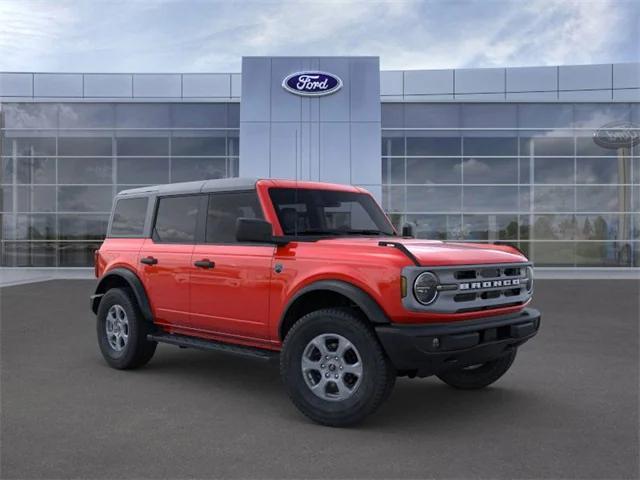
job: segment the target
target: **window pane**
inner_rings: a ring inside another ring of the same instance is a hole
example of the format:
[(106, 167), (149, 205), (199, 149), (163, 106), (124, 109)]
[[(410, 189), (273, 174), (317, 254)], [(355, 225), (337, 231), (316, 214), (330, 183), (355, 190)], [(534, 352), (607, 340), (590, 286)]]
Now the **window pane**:
[(225, 149), (226, 139), (224, 135), (219, 137), (207, 136), (177, 137), (173, 137), (171, 143), (171, 154), (179, 156), (224, 156), (226, 153)]
[(52, 137), (4, 137), (2, 148), (3, 155), (7, 155), (25, 156), (29, 157), (34, 156), (56, 156), (56, 139)]
[(540, 136), (530, 138), (523, 136), (520, 140), (520, 155), (551, 156), (574, 156), (574, 141), (573, 137), (562, 137)]
[(116, 104), (116, 127), (121, 128), (170, 128), (170, 104), (121, 104)]
[(463, 215), (463, 231), (465, 239), (479, 241), (514, 240), (518, 239), (518, 220), (517, 215), (495, 215)]
[(631, 183), (630, 157), (611, 157), (607, 158), (577, 158), (577, 183), (607, 183), (611, 184), (618, 183)]
[(65, 103), (60, 105), (59, 116), (60, 128), (108, 128), (114, 126), (115, 116), (114, 105), (108, 103), (96, 104)]
[(83, 243), (76, 242), (72, 243), (57, 243), (59, 256), (59, 266), (64, 267), (88, 267), (93, 266), (94, 260), (94, 251), (100, 248), (100, 243)]
[(518, 212), (518, 187), (464, 187), (464, 195), (463, 208), (465, 212)]
[(405, 158), (382, 158), (382, 182), (386, 184), (405, 184)]
[(200, 196), (196, 195), (191, 195), (187, 196), (171, 197), (161, 198), (159, 201), (153, 235), (154, 241), (165, 243), (194, 243), (195, 239), (195, 230)]
[(462, 183), (462, 163), (461, 159), (455, 158), (407, 158), (407, 182), (413, 184), (439, 184), (443, 183), (450, 184), (458, 184)]
[(574, 184), (574, 158), (533, 158), (534, 170), (534, 182), (537, 183), (562, 184)]
[(129, 184), (133, 185), (146, 184), (161, 184), (169, 182), (169, 158), (117, 158), (117, 184)]
[(403, 104), (397, 103), (381, 103), (381, 120), (383, 128), (404, 128), (404, 108)]
[(433, 104), (411, 103), (406, 103), (404, 106), (405, 117), (404, 122), (404, 127), (413, 128), (460, 128), (460, 105), (454, 104)]
[(409, 223), (414, 225), (416, 237), (435, 240), (457, 240), (462, 238), (461, 215), (407, 215), (406, 220)]
[(103, 240), (106, 234), (108, 219), (108, 215), (80, 215), (75, 214), (71, 215), (59, 215), (58, 219), (60, 240)]
[(239, 155), (239, 131), (227, 131), (227, 155), (234, 156)]
[(207, 243), (236, 243), (236, 220), (241, 217), (254, 219), (258, 218), (262, 218), (262, 213), (257, 196), (255, 192), (239, 192), (237, 193), (224, 193), (209, 195), (209, 201), (206, 230), (206, 239)]
[(518, 140), (514, 137), (469, 137), (467, 136), (463, 138), (463, 145), (464, 155), (473, 156), (514, 156), (518, 154)]
[(533, 209), (538, 212), (575, 212), (575, 207), (574, 197), (575, 193), (575, 187), (557, 187), (537, 186), (534, 188)]
[(529, 128), (533, 129), (542, 128), (548, 128), (552, 129), (559, 128), (571, 128), (573, 123), (573, 106), (565, 104), (525, 104), (518, 104), (518, 125), (522, 128)]
[(142, 235), (146, 216), (148, 201), (148, 197), (141, 198), (119, 199), (115, 207), (110, 233), (113, 236), (138, 236)]
[(63, 187), (58, 187), (58, 211), (63, 212), (111, 212), (113, 192), (111, 187), (72, 186), (65, 186)]
[(168, 137), (157, 136), (151, 137), (119, 137), (116, 139), (117, 143), (117, 152), (118, 156), (158, 156), (165, 157), (169, 155), (169, 142)]
[(56, 266), (57, 244), (53, 243), (39, 242), (22, 242), (18, 243), (8, 242), (4, 242), (3, 246), (2, 265), (10, 267), (52, 267)]
[(611, 122), (627, 122), (631, 121), (631, 110), (628, 104), (581, 104), (579, 103), (574, 105), (574, 112), (575, 126), (584, 128), (588, 127), (599, 128)]
[(400, 132), (390, 132), (386, 133), (383, 133), (382, 142), (382, 156), (402, 156), (405, 154), (404, 143), (404, 135)]
[(609, 214), (596, 214), (592, 215), (577, 215), (577, 238), (581, 240), (627, 240), (632, 238), (632, 215), (626, 214), (613, 215)]
[[(615, 156), (620, 154), (624, 154), (624, 149), (608, 148), (603, 147), (595, 143), (592, 131), (587, 133), (591, 133), (591, 135), (587, 137), (578, 137), (576, 140), (576, 149), (577, 155), (590, 156)], [(584, 135), (584, 133), (580, 131), (579, 135)]]
[(619, 242), (578, 242), (576, 245), (576, 260), (577, 266), (606, 267), (627, 267), (631, 266), (632, 252), (632, 247), (631, 243)]
[(35, 104), (9, 104), (3, 104), (3, 114), (5, 121), (4, 128), (58, 128), (58, 106), (54, 104), (45, 104), (41, 103)]
[(55, 215), (39, 214), (34, 215), (16, 215), (15, 231), (13, 235), (5, 231), (7, 235), (5, 238), (13, 238), (17, 240), (55, 240), (57, 236), (56, 233), (56, 219)]
[(392, 187), (382, 186), (382, 205), (384, 210), (388, 212), (405, 212), (405, 187)]
[(17, 188), (17, 212), (54, 212), (56, 209), (56, 186), (22, 186)]
[(17, 182), (24, 184), (55, 184), (56, 182), (55, 176), (56, 160), (52, 158), (17, 158)]
[(518, 184), (518, 169), (517, 158), (465, 158), (463, 161), (463, 176), (465, 184), (499, 184), (503, 183), (510, 184)]
[(113, 182), (112, 173), (112, 158), (92, 158), (75, 157), (71, 158), (58, 158), (58, 184), (110, 184)]
[(533, 240), (571, 240), (575, 239), (576, 223), (574, 215), (533, 215)]
[(622, 199), (630, 197), (630, 186), (580, 186), (576, 187), (576, 206), (578, 212), (615, 212), (624, 211), (620, 202)]
[(461, 205), (461, 187), (440, 187), (436, 186), (422, 187), (411, 186), (407, 188), (407, 212), (459, 212)]
[(174, 182), (223, 178), (227, 177), (226, 166), (226, 162), (224, 158), (192, 158), (176, 157), (172, 159), (171, 168), (171, 181)]
[(464, 127), (497, 128), (497, 127), (512, 128), (517, 125), (517, 106), (506, 104), (462, 104), (462, 119)]
[(172, 126), (178, 128), (201, 128), (212, 127), (223, 128), (227, 126), (227, 104), (223, 103), (201, 104), (189, 103), (177, 104), (172, 105)]
[(0, 184), (12, 184), (14, 180), (13, 177), (13, 159), (9, 158), (2, 158), (0, 161), (1, 162), (0, 167)]
[(13, 205), (13, 187), (3, 186), (0, 189), (0, 211), (10, 212), (13, 211), (14, 206)]
[(570, 267), (575, 265), (575, 242), (531, 242), (531, 255), (530, 259), (538, 266), (542, 267), (547, 266)]
[(458, 137), (424, 137), (418, 136), (413, 132), (409, 132), (407, 138), (407, 155), (416, 156), (456, 156), (461, 154), (461, 139)]
[(80, 137), (76, 138), (66, 137), (60, 137), (58, 140), (58, 155), (63, 156), (112, 156), (112, 139), (103, 137)]

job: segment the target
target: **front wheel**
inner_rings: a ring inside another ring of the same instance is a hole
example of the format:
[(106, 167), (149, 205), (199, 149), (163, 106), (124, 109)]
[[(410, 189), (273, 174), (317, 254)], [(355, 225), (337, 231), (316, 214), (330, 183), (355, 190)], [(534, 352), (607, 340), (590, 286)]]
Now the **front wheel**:
[(493, 383), (503, 376), (509, 369), (515, 360), (517, 349), (513, 347), (509, 352), (493, 360), (481, 364), (473, 365), (443, 372), (437, 375), (440, 380), (455, 388), (462, 389), (481, 389)]
[(289, 396), (300, 411), (314, 421), (324, 425), (340, 427), (355, 424), (376, 410), (389, 394), (395, 382), (395, 372), (371, 328), (349, 309), (322, 309), (306, 315), (293, 326), (286, 336), (281, 353), (281, 375)]

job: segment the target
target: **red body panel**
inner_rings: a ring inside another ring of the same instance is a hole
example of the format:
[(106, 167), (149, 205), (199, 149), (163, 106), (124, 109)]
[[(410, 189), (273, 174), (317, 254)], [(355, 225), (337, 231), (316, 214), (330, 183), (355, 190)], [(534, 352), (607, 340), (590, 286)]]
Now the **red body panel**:
[[(121, 265), (137, 272), (147, 292), (156, 322), (170, 331), (277, 349), (280, 345), (278, 330), (282, 316), (289, 302), (299, 290), (319, 280), (341, 280), (356, 286), (371, 295), (393, 323), (431, 323), (450, 322), (484, 317), (521, 310), (525, 305), (466, 313), (442, 314), (410, 312), (403, 307), (401, 299), (401, 270), (413, 262), (397, 248), (378, 246), (383, 237), (342, 237), (308, 242), (292, 242), (284, 246), (246, 245), (176, 245), (156, 244), (150, 239), (106, 239), (97, 257), (99, 275)], [(386, 240), (404, 243), (423, 266), (467, 265), (526, 262), (526, 258), (512, 247), (482, 244), (448, 243), (391, 237)], [(267, 220), (273, 224), (274, 235), (283, 235), (275, 211), (270, 201), (268, 189), (272, 187), (291, 187), (366, 192), (358, 187), (321, 183), (274, 180), (260, 180), (257, 184), (258, 195)], [(204, 259), (215, 262), (215, 269), (202, 269), (194, 266), (194, 261)], [(157, 265), (149, 266), (140, 264), (140, 258), (151, 255), (159, 260)], [(273, 273), (275, 263), (283, 266), (280, 273)]]

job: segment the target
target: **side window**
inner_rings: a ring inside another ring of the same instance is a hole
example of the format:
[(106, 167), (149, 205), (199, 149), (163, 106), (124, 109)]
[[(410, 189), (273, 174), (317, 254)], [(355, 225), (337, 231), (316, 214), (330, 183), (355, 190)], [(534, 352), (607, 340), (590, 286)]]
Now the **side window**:
[(139, 237), (143, 234), (148, 202), (148, 197), (139, 197), (137, 198), (124, 198), (117, 201), (114, 212), (111, 228), (109, 235), (120, 237)]
[(152, 237), (155, 242), (162, 243), (195, 243), (196, 225), (198, 211), (199, 199), (199, 195), (186, 195), (188, 196), (165, 197), (159, 199), (156, 216), (155, 224)]
[(206, 243), (220, 243), (225, 244), (236, 243), (236, 220), (241, 217), (248, 218), (263, 218), (262, 212), (256, 192), (230, 192), (228, 193), (217, 193), (209, 195), (208, 209), (206, 229)]

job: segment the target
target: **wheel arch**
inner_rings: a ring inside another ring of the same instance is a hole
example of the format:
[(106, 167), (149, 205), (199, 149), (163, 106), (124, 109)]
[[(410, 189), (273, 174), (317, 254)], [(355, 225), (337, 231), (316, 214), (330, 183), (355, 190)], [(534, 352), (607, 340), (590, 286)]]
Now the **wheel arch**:
[(281, 317), (278, 329), (279, 339), (283, 340), (289, 330), (297, 320), (306, 314), (321, 308), (340, 306), (351, 306), (357, 308), (371, 323), (380, 324), (388, 324), (389, 320), (385, 312), (375, 300), (366, 292), (353, 284), (339, 280), (320, 280), (300, 289), (287, 304)]
[(133, 294), (144, 319), (153, 323), (153, 316), (148, 298), (142, 282), (134, 272), (126, 268), (120, 267), (109, 271), (101, 278), (91, 298), (91, 308), (94, 313), (97, 314), (100, 302), (105, 293), (110, 289), (115, 288), (128, 288)]

